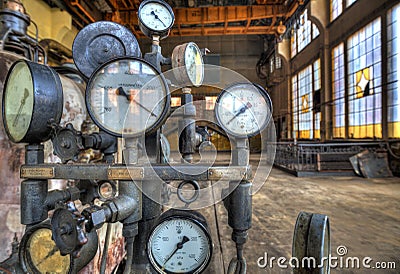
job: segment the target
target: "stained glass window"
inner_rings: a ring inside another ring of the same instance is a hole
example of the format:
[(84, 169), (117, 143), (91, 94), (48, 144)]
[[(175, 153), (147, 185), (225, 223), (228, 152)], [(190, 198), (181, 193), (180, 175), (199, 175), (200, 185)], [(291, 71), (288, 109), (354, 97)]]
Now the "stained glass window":
[(400, 59), (399, 55), (400, 51), (400, 4), (396, 6), (388, 12), (388, 92), (387, 90), (388, 98), (388, 138), (400, 138), (400, 67)]
[(306, 9), (301, 15), (299, 21), (296, 25), (294, 29), (292, 29), (291, 46), (291, 57), (294, 57), (297, 53), (301, 51), (309, 45), (311, 41), (318, 37), (320, 33), (317, 26), (311, 22), (308, 18)]
[(293, 116), (293, 137), (301, 139), (311, 139), (320, 137), (320, 120), (321, 116), (316, 112), (314, 104), (314, 96), (315, 88), (320, 89), (320, 61), (318, 60), (312, 65), (308, 66), (292, 78)]
[(332, 78), (333, 82), (332, 84), (333, 92), (333, 109), (334, 113), (333, 124), (333, 138), (345, 138), (345, 77), (344, 54), (344, 44), (342, 43), (334, 48), (332, 52), (332, 58), (333, 74)]
[(349, 138), (382, 138), (382, 108), (381, 104), (382, 98), (382, 62), (381, 49), (382, 45), (381, 38), (381, 19), (378, 18), (360, 30), (349, 38), (347, 51), (348, 57), (348, 93), (349, 115)]

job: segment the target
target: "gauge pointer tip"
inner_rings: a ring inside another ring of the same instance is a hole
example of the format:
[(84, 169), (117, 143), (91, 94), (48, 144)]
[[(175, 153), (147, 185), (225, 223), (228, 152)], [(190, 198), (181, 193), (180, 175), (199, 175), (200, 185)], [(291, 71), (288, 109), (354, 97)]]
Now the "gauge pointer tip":
[(187, 236), (183, 236), (182, 241), (177, 244), (175, 249), (174, 250), (167, 258), (162, 268), (162, 270), (164, 270), (167, 263), (179, 249), (182, 249), (184, 244), (187, 242), (191, 241), (190, 240)]

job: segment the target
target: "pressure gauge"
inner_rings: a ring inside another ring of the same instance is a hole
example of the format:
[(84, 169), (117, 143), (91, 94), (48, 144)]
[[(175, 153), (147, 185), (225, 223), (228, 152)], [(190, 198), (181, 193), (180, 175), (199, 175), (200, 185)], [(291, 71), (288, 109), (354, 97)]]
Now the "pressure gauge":
[(158, 223), (151, 232), (148, 242), (147, 252), (150, 261), (155, 270), (159, 273), (200, 273), (204, 271), (210, 261), (212, 253), (212, 244), (209, 230), (204, 217), (200, 214), (194, 211), (179, 210), (171, 209), (163, 214)]
[(63, 274), (72, 273), (73, 265), (73, 260), (70, 255), (66, 256), (62, 256), (54, 241), (52, 239), (52, 232), (50, 223), (46, 222), (28, 229), (22, 238), (19, 249), (20, 262), (25, 273), (58, 273)]
[(171, 7), (165, 2), (160, 0), (144, 0), (140, 5), (138, 11), (139, 26), (142, 32), (147, 36), (151, 38), (153, 36), (160, 36), (160, 40), (168, 36), (169, 32), (173, 25), (175, 19), (174, 14)]
[(188, 83), (191, 85), (198, 87), (202, 84), (204, 77), (204, 65), (203, 61), (202, 54), (198, 46), (194, 42), (190, 42), (178, 46), (174, 48), (172, 55), (172, 62), (173, 72), (175, 77), (180, 84)]
[(38, 143), (43, 142), (49, 139), (52, 131), (50, 122), (60, 123), (63, 107), (63, 94), (61, 82), (59, 76), (54, 70), (47, 66), (24, 60), (20, 60), (13, 64), (8, 73), (4, 87), (2, 112), (3, 116), (3, 121), (6, 132), (10, 140), (16, 143), (24, 142), (29, 143)]
[(89, 113), (95, 124), (105, 131), (117, 137), (132, 137), (141, 135), (141, 134), (154, 132), (164, 121), (169, 110), (170, 104), (170, 93), (165, 78), (149, 63), (141, 59), (134, 57), (125, 57), (112, 60), (99, 67), (93, 74), (87, 86), (86, 93), (86, 104)]
[(272, 112), (272, 103), (270, 98), (265, 89), (258, 85), (253, 83), (240, 83), (231, 86), (221, 92), (216, 101), (215, 111), (217, 120), (221, 127), (229, 134), (235, 137), (242, 138), (250, 137), (256, 135), (266, 127), (270, 120)]

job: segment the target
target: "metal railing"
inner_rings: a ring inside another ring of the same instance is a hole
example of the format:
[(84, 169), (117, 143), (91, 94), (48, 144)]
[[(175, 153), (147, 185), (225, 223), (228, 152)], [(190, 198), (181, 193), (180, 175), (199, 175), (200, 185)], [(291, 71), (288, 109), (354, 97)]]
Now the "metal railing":
[(367, 149), (372, 152), (378, 151), (386, 151), (386, 142), (367, 142), (351, 143), (353, 142), (345, 143), (306, 143), (284, 142), (278, 142), (274, 144), (276, 147), (276, 153), (274, 165), (293, 171), (320, 171), (318, 164), (318, 160), (321, 156), (330, 155), (339, 159), (346, 159), (347, 156), (355, 155)]

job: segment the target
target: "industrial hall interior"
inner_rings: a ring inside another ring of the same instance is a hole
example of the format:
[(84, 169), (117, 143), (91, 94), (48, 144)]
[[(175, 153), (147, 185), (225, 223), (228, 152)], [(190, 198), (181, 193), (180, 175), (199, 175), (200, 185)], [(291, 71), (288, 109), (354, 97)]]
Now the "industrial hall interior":
[(0, 0), (0, 274), (259, 274), (400, 273), (400, 0)]

